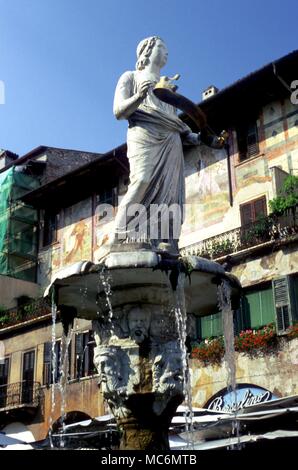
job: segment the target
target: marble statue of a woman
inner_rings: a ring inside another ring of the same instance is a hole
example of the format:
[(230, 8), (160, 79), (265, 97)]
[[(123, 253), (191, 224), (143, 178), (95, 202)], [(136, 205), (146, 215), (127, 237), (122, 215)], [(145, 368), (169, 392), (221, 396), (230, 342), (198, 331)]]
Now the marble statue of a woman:
[(195, 145), (200, 143), (197, 134), (193, 134), (188, 126), (177, 117), (176, 108), (158, 99), (153, 92), (153, 88), (160, 78), (160, 69), (166, 64), (168, 53), (165, 43), (157, 35), (142, 40), (137, 47), (137, 56), (136, 71), (126, 71), (120, 78), (116, 88), (114, 100), (114, 113), (117, 119), (128, 119), (127, 146), (127, 154), (130, 166), (130, 181), (127, 192), (119, 205), (115, 223), (115, 236), (114, 243), (125, 241), (150, 241), (152, 247), (157, 249), (161, 242), (170, 243), (176, 252), (183, 218), (184, 192), (184, 162), (182, 140)]

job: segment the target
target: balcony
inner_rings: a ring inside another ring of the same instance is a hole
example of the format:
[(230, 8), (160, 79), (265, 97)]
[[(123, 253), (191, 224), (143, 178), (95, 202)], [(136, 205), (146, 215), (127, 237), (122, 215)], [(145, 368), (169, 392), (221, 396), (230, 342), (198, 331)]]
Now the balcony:
[(242, 251), (267, 245), (272, 245), (280, 243), (284, 241), (297, 240), (298, 226), (291, 216), (287, 216), (275, 217), (268, 216), (261, 219), (250, 224), (219, 234), (215, 236), (185, 247), (181, 249), (181, 255), (193, 255), (203, 257), (209, 259), (219, 259), (225, 256), (237, 253)]
[(48, 300), (41, 298), (25, 304), (20, 307), (4, 310), (0, 310), (0, 330), (5, 328), (26, 322), (43, 317), (50, 314), (51, 310)]
[(2, 420), (3, 415), (9, 416), (15, 418), (19, 418), (34, 414), (40, 404), (40, 382), (28, 382), (24, 381), (15, 383), (0, 385), (0, 415)]

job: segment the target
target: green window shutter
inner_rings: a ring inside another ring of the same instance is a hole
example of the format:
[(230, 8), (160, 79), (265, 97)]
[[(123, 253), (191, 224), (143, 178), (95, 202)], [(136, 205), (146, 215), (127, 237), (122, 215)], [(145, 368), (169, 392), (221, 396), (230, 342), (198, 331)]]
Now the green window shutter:
[(208, 338), (208, 337), (212, 336), (212, 315), (208, 316), (201, 317), (201, 335), (202, 339)]
[(290, 277), (290, 293), (291, 303), (292, 309), (291, 307), (292, 314), (292, 318), (293, 322), (297, 322), (298, 320), (298, 275), (295, 275)]
[(273, 298), (273, 294), (272, 287), (269, 288), (261, 291), (260, 292), (261, 316), (262, 326), (271, 323), (275, 321), (275, 312)]
[(250, 326), (251, 328), (255, 328), (261, 326), (260, 301), (260, 299), (259, 292), (251, 292), (246, 294), (246, 302), (247, 300), (246, 306), (248, 311), (248, 315)]
[(242, 312), (244, 317), (251, 328), (258, 328), (274, 321), (275, 319), (275, 310), (274, 305), (272, 288), (270, 287), (259, 291), (249, 292), (244, 296), (242, 304)]
[(234, 316), (234, 329), (235, 335), (239, 335), (241, 331), (246, 330), (247, 328), (247, 314), (245, 306), (244, 297), (242, 297), (241, 302), (241, 308), (235, 311)]
[(213, 315), (212, 314), (213, 320), (212, 318), (213, 324), (213, 335), (211, 336), (219, 336), (223, 334), (222, 315), (222, 313), (220, 312)]
[(288, 327), (293, 323), (292, 318), (291, 306), (290, 295), (290, 291), (291, 277), (285, 276), (273, 280), (272, 283), (274, 294), (274, 299), (276, 315), (276, 323), (278, 332), (281, 333), (287, 330)]
[(206, 316), (200, 318), (200, 322), (201, 338), (204, 339), (210, 337), (214, 337), (219, 336), (223, 334), (222, 317), (222, 316), (221, 312), (212, 315)]

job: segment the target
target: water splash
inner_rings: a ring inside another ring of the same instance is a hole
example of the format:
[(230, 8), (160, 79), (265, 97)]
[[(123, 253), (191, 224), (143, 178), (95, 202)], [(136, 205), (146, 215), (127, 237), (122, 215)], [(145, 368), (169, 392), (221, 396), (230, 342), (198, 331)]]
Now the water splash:
[[(235, 343), (233, 312), (231, 304), (231, 286), (227, 280), (223, 279), (221, 283), (218, 287), (218, 304), (222, 314), (222, 319), (225, 349), (224, 360), (226, 364), (227, 372), (227, 389), (233, 394), (235, 406), (234, 418), (232, 426), (232, 434), (237, 436), (238, 442), (236, 448), (240, 449), (240, 441), (239, 422), (237, 419), (237, 395), (236, 372)], [(230, 447), (234, 449), (234, 446)]]
[(177, 287), (175, 295), (176, 300), (175, 315), (176, 322), (179, 338), (180, 346), (182, 354), (183, 376), (183, 393), (185, 397), (185, 401), (186, 405), (184, 413), (185, 423), (185, 427), (188, 437), (188, 443), (187, 447), (193, 447), (194, 444), (193, 439), (193, 420), (192, 397), (191, 382), (186, 343), (187, 335), (187, 315), (185, 303), (184, 284), (184, 275), (179, 274)]

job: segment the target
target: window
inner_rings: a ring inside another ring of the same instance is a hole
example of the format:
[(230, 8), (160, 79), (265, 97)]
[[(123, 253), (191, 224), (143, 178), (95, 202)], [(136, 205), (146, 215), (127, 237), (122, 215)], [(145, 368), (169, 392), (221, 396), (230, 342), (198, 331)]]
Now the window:
[(115, 203), (116, 197), (115, 197), (117, 189), (115, 188), (111, 188), (113, 189), (107, 189), (102, 191), (97, 195), (96, 196), (96, 200), (95, 205), (97, 209), (99, 205), (100, 206), (105, 206), (103, 205), (111, 206), (111, 209), (108, 213), (109, 209), (101, 211), (98, 213), (97, 222), (98, 224), (103, 218), (107, 223), (109, 220), (110, 216), (113, 216), (113, 210)]
[(259, 152), (258, 136), (258, 132), (256, 122), (251, 122), (249, 123), (245, 123), (237, 129), (237, 135), (239, 156), (240, 162), (251, 157), (258, 154)]
[(114, 195), (115, 189), (111, 188), (113, 189), (107, 189), (100, 192), (96, 197), (96, 203), (99, 204), (109, 204), (113, 205), (114, 199)]
[[(48, 342), (44, 344), (44, 357), (43, 378), (43, 382), (46, 386), (53, 383), (52, 370), (52, 342)], [(55, 350), (55, 382), (56, 384), (59, 380), (59, 369), (61, 349), (61, 343), (60, 341), (56, 341), (54, 350)]]
[[(52, 370), (52, 342), (48, 342), (44, 344), (44, 354), (43, 377), (43, 385), (49, 385), (53, 383)], [(61, 340), (57, 340), (55, 344), (55, 383), (58, 383), (60, 378), (61, 356)], [(69, 380), (71, 377), (71, 343), (68, 349), (68, 373), (67, 373)]]
[(46, 210), (44, 214), (44, 218), (43, 237), (43, 246), (46, 246), (51, 244), (57, 240), (58, 218), (58, 214), (55, 212)]
[(3, 363), (0, 363), (0, 408), (4, 408), (6, 406), (7, 392), (8, 377), (9, 371), (9, 358), (5, 358)]
[(22, 403), (31, 403), (33, 399), (33, 389), (35, 361), (35, 350), (24, 353), (23, 358), (23, 363), (22, 386)]
[(242, 299), (241, 307), (242, 321), (244, 328), (258, 328), (262, 326), (266, 325), (275, 321), (275, 311), (273, 299), (273, 293), (271, 285), (261, 287), (259, 285), (258, 289), (246, 291)]
[(263, 216), (267, 216), (266, 196), (263, 196), (259, 198), (244, 204), (240, 205), (241, 225), (242, 226), (244, 226), (256, 221), (261, 217)]
[(79, 378), (89, 376), (93, 374), (95, 370), (94, 369), (93, 359), (94, 349), (93, 331), (89, 331), (84, 333), (78, 333), (76, 336), (76, 343), (75, 347), (76, 351), (76, 377)]

